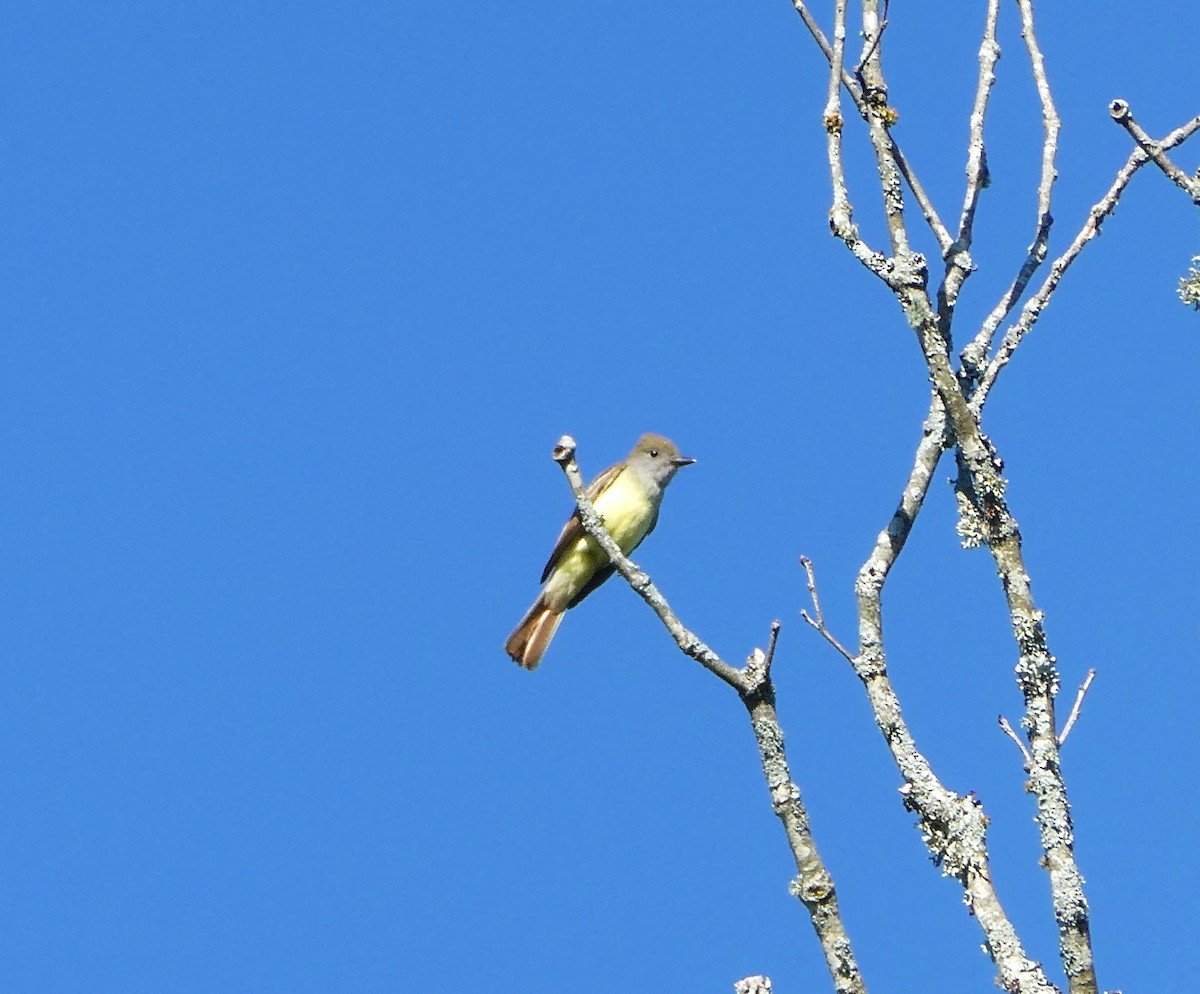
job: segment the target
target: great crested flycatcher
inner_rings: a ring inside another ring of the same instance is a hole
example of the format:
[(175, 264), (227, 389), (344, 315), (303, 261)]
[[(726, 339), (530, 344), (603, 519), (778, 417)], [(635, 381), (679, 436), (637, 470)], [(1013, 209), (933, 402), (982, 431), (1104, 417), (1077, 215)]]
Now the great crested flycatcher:
[[(505, 644), (506, 652), (521, 666), (532, 671), (538, 666), (567, 609), (574, 607), (614, 573), (614, 567), (599, 544), (584, 531), (577, 511), (564, 525), (542, 574), (543, 590)], [(695, 459), (682, 457), (673, 442), (658, 434), (644, 434), (626, 459), (602, 472), (588, 487), (587, 494), (609, 533), (625, 555), (629, 555), (655, 527), (664, 490), (680, 467), (695, 463)]]

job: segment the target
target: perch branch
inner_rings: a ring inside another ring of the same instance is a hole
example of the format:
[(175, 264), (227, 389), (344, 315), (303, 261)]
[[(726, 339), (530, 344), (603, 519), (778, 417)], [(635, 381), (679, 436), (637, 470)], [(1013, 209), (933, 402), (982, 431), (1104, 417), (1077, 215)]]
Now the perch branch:
[(582, 527), (602, 548), (617, 571), (656, 613), (682, 652), (694, 659), (741, 694), (749, 688), (743, 673), (723, 660), (698, 637), (683, 625), (649, 577), (626, 557), (604, 526), (589, 498), (575, 459), (576, 444), (571, 436), (563, 435), (551, 455), (563, 470), (574, 495)]
[(743, 670), (730, 666), (681, 623), (648, 576), (624, 556), (589, 500), (575, 459), (576, 443), (569, 435), (562, 436), (551, 454), (564, 472), (573, 493), (583, 529), (602, 547), (615, 569), (659, 617), (681, 650), (737, 691), (749, 715), (774, 810), (782, 824), (799, 873), (790, 890), (805, 906), (823, 951), (837, 994), (867, 994), (841, 915), (833, 880), (819, 853), (798, 785), (792, 780), (784, 746), (784, 738), (775, 707), (775, 689), (769, 675), (780, 623), (773, 624), (768, 654), (755, 649)]

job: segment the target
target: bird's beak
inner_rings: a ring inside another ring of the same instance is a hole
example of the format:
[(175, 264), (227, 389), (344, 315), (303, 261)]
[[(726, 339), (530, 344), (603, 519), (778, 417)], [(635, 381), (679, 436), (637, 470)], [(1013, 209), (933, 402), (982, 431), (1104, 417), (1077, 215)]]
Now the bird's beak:
[(672, 464), (677, 467), (682, 467), (687, 465), (694, 464), (697, 460), (693, 458), (685, 457), (677, 457), (672, 460)]

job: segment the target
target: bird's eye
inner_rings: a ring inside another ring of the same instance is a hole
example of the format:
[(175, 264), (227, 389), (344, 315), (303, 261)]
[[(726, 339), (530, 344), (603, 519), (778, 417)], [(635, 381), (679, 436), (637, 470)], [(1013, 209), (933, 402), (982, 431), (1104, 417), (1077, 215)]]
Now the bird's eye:
[(653, 457), (657, 458), (659, 454), (659, 450), (651, 448), (649, 454)]

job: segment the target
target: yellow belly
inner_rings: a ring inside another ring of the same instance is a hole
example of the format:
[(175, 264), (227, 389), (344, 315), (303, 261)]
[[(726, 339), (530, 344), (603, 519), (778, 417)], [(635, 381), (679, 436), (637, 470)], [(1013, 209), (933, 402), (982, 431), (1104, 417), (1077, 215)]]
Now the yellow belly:
[[(629, 555), (646, 536), (655, 517), (655, 503), (635, 480), (627, 480), (623, 473), (599, 496), (594, 505), (606, 527), (624, 554)], [(565, 607), (584, 587), (596, 571), (607, 563), (607, 556), (591, 537), (585, 535), (563, 552), (552, 575), (548, 579), (545, 590), (548, 602)]]
[(642, 485), (630, 474), (622, 473), (595, 502), (595, 508), (604, 521), (605, 526), (625, 555), (630, 554), (645, 537), (654, 518), (655, 506)]

